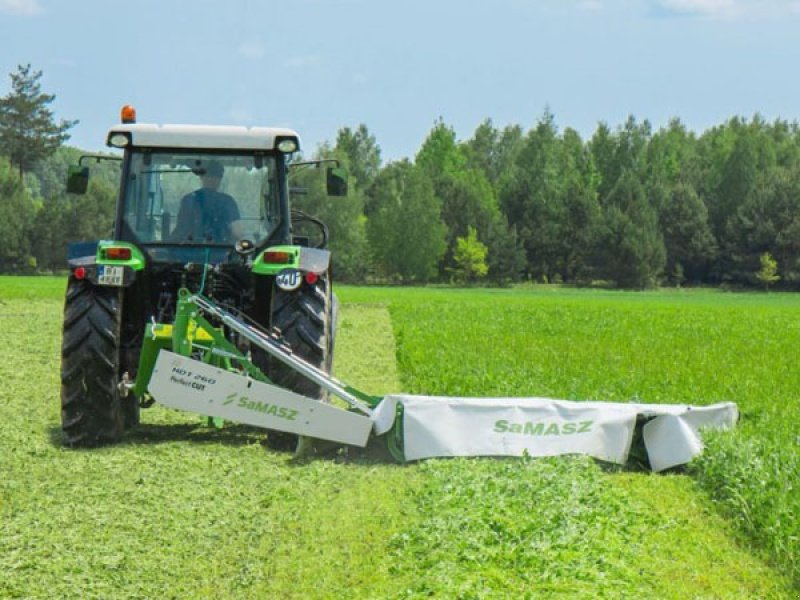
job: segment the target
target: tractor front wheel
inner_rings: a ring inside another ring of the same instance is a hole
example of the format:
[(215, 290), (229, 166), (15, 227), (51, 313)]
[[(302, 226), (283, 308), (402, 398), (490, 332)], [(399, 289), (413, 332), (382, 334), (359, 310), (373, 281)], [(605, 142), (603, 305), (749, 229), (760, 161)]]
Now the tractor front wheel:
[[(125, 430), (125, 410), (118, 390), (120, 353), (122, 289), (96, 286), (85, 280), (78, 280), (71, 277), (68, 284), (65, 303), (62, 350), (61, 389), (62, 427), (66, 444), (73, 446), (90, 446), (118, 440)], [(135, 402), (135, 398), (129, 397), (127, 402)]]

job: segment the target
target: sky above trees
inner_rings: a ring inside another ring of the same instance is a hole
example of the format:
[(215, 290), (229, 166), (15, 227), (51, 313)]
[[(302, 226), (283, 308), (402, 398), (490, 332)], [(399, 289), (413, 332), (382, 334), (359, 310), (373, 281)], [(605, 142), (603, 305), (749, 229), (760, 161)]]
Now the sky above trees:
[[(94, 0), (71, 3), (48, 0), (0, 0), (0, 72), (8, 74), (24, 63), (44, 72), (42, 86), (58, 96), (52, 107), (58, 118), (79, 119), (70, 143), (89, 150), (102, 148), (106, 129), (118, 120), (118, 108), (127, 102), (137, 105), (140, 121), (280, 125), (297, 128), (310, 152), (321, 142), (334, 139), (339, 128), (366, 122), (388, 160), (413, 156), (438, 117), (453, 127), (460, 139), (468, 139), (483, 120), (532, 127), (547, 107), (560, 125), (574, 127), (586, 140), (602, 120), (616, 127), (632, 114), (660, 128), (675, 116), (697, 133), (736, 115), (796, 120), (800, 111), (800, 82), (792, 68), (800, 58), (800, 2), (788, 0), (550, 0), (542, 1), (412, 0), (391, 3), (362, 0), (295, 0), (291, 2), (142, 0), (132, 4)], [(0, 80), (0, 96), (8, 93), (11, 83), (7, 76)]]

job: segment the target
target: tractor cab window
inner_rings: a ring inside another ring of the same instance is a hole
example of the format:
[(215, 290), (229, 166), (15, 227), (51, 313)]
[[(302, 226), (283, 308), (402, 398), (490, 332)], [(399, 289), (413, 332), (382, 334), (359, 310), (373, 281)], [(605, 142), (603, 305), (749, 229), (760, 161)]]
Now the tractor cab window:
[(279, 224), (279, 200), (274, 157), (265, 154), (191, 153), (183, 151), (159, 152), (132, 151), (125, 187), (122, 237), (141, 244), (214, 245), (232, 246), (238, 239), (247, 238), (258, 244), (265, 240)]

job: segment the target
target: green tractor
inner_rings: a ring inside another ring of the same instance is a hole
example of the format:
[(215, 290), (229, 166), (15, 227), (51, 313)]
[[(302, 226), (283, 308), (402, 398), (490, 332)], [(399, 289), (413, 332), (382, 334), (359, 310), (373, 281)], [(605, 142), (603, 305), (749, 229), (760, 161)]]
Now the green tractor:
[[(327, 164), (327, 194), (340, 197), (347, 194), (346, 173), (333, 161), (290, 162), (300, 143), (295, 131), (279, 128), (139, 124), (131, 107), (123, 107), (122, 122), (107, 133), (107, 145), (122, 151), (120, 187), (112, 240), (71, 244), (63, 327), (61, 404), (64, 439), (70, 446), (90, 446), (119, 440), (127, 429), (139, 424), (140, 410), (153, 402), (145, 395), (132, 393), (149, 323), (174, 323), (180, 289), (202, 294), (246, 322), (276, 334), (287, 350), (328, 374), (332, 367), (336, 312), (330, 272), (330, 252), (326, 249), (327, 227), (317, 219), (290, 207), (289, 173), (294, 167)], [(325, 398), (326, 390), (232, 331), (223, 331), (229, 342), (276, 384), (310, 398)], [(84, 193), (88, 185), (89, 169), (84, 160), (109, 157), (82, 157), (80, 164), (69, 171), (68, 192)], [(284, 432), (268, 436), (273, 446), (287, 447), (296, 437)], [(319, 229), (318, 235), (297, 236), (298, 223)]]

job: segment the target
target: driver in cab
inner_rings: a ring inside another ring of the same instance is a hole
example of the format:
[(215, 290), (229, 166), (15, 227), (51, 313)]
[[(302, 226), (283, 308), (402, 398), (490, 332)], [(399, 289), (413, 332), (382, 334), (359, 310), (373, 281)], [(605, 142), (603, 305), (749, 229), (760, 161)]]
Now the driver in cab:
[(218, 191), (224, 172), (223, 164), (211, 160), (204, 166), (194, 171), (201, 179), (201, 188), (181, 198), (176, 225), (171, 236), (173, 240), (179, 242), (192, 241), (197, 243), (210, 242), (232, 242), (242, 237), (242, 223), (236, 201), (229, 195)]

